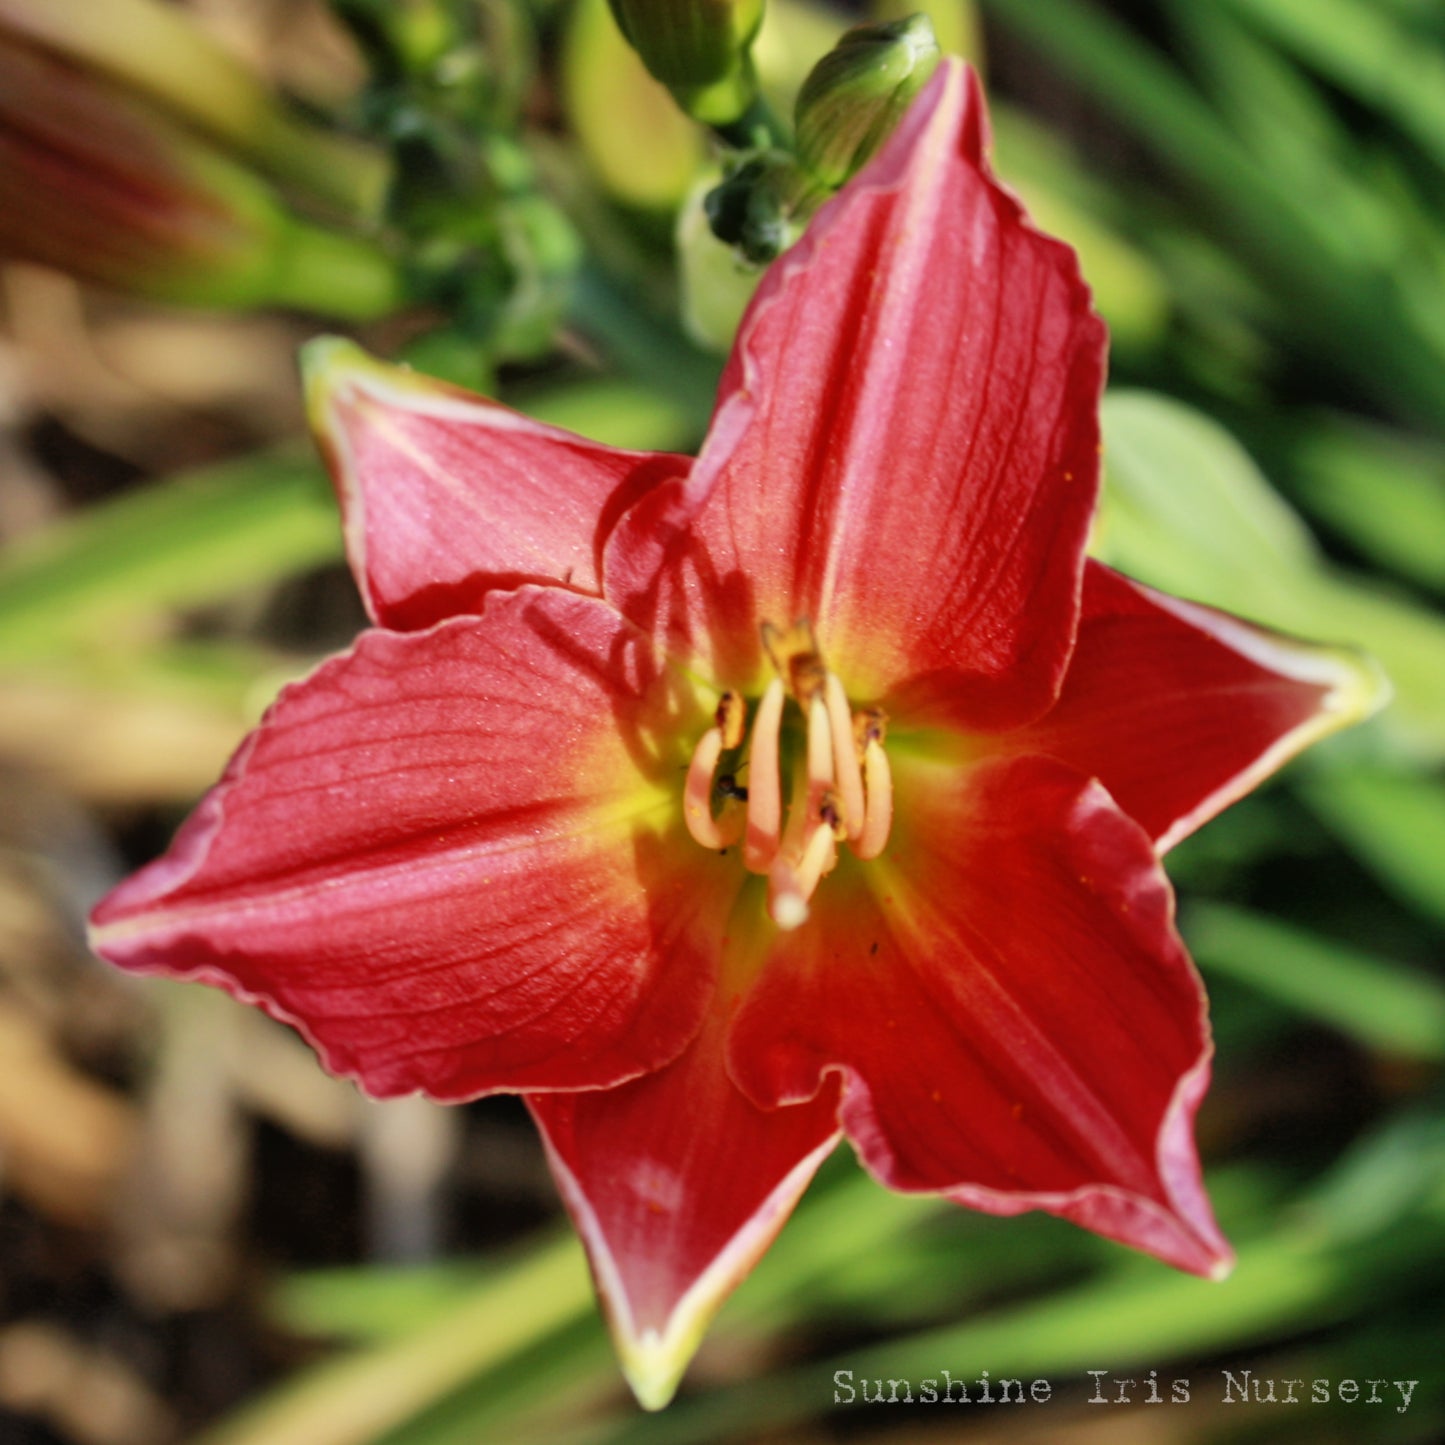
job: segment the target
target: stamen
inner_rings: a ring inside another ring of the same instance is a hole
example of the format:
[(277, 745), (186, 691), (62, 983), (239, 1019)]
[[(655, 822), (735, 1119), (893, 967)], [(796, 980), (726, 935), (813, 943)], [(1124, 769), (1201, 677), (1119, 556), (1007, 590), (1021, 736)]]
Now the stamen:
[(841, 680), (834, 673), (828, 673), (825, 700), (831, 728), (834, 769), (841, 818), (847, 837), (855, 840), (862, 831), (865, 813), (864, 789), (858, 748), (855, 743), (852, 717)]
[(809, 804), (814, 804), (817, 793), (832, 788), (834, 781), (834, 755), (832, 732), (828, 710), (821, 695), (814, 697), (808, 708), (807, 760), (808, 764)]
[[(780, 929), (797, 928), (808, 918), (810, 901), (822, 878), (836, 866), (839, 844), (847, 840), (860, 860), (876, 858), (888, 844), (894, 809), (891, 769), (883, 747), (888, 717), (876, 706), (851, 714), (843, 683), (825, 667), (810, 620), (800, 617), (785, 629), (761, 623), (761, 640), (776, 673), (759, 702), (749, 734), (748, 705), (736, 691), (723, 692), (715, 712), (715, 724), (698, 743), (685, 786), (685, 817), (692, 836), (707, 848), (726, 848), (741, 837), (744, 867), (767, 876), (768, 911)], [(790, 766), (791, 798), (783, 806), (782, 728), (789, 697), (798, 705), (805, 728), (803, 756)], [(746, 788), (732, 771), (717, 772), (724, 754), (732, 768), (745, 748)]]
[(861, 835), (852, 845), (855, 856), (864, 861), (877, 857), (887, 844), (893, 816), (893, 792), (890, 766), (884, 749), (878, 738), (872, 737), (866, 744), (863, 757), (863, 767), (866, 792), (866, 815)]
[(869, 707), (859, 711), (853, 718), (853, 734), (857, 753), (861, 758), (870, 740), (882, 744), (886, 739), (888, 716), (881, 707)]
[(780, 733), (786, 692), (780, 679), (774, 678), (765, 691), (754, 721), (749, 758), (748, 793), (743, 863), (751, 872), (766, 873), (778, 851), (782, 822), (780, 751)]
[(784, 930), (791, 930), (805, 922), (809, 914), (808, 904), (822, 877), (833, 868), (837, 855), (837, 844), (832, 828), (825, 823), (816, 827), (810, 836), (801, 858), (795, 865), (780, 855), (769, 872), (769, 912), (777, 926)]
[(730, 798), (725, 802), (721, 815), (715, 819), (712, 813), (713, 778), (719, 758), (724, 750), (724, 736), (719, 726), (708, 730), (699, 741), (689, 767), (684, 793), (684, 817), (689, 833), (702, 847), (717, 850), (732, 846), (742, 835), (745, 818), (743, 810)]

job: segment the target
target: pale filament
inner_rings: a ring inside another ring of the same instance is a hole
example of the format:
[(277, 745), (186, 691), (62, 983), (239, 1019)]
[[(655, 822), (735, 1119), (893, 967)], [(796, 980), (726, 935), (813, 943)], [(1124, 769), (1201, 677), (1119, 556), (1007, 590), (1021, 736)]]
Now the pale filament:
[(742, 838), (744, 866), (768, 877), (768, 910), (778, 927), (791, 930), (807, 920), (811, 896), (836, 863), (839, 841), (846, 839), (859, 859), (876, 858), (886, 846), (892, 824), (893, 796), (891, 773), (882, 741), (885, 718), (875, 708), (852, 716), (840, 679), (824, 672), (820, 683), (798, 696), (807, 721), (805, 767), (796, 770), (785, 825), (782, 795), (781, 734), (787, 691), (782, 678), (774, 678), (765, 691), (753, 719), (747, 754), (747, 801), (744, 809), (735, 797), (726, 797), (716, 817), (712, 814), (717, 768), (724, 752), (740, 746), (745, 713), (735, 693), (726, 696), (738, 709), (728, 724), (720, 707), (718, 724), (703, 735), (692, 758), (685, 787), (684, 816), (691, 836), (707, 849), (724, 850)]
[(780, 736), (785, 697), (782, 681), (775, 677), (765, 691), (755, 719), (750, 750), (746, 828), (744, 840), (744, 865), (752, 872), (764, 873), (778, 850), (782, 827)]
[(866, 818), (859, 837), (851, 844), (856, 857), (864, 861), (877, 857), (886, 845), (892, 825), (893, 797), (891, 770), (884, 747), (876, 738), (871, 738), (864, 747), (863, 768), (867, 798)]
[(835, 783), (834, 760), (834, 736), (827, 708), (821, 696), (815, 696), (807, 708), (808, 725), (807, 752), (809, 792), (808, 805), (810, 814), (817, 807), (820, 793), (832, 790)]
[(826, 680), (825, 699), (831, 730), (837, 796), (842, 823), (849, 840), (856, 840), (863, 831), (865, 819), (865, 798), (863, 777), (854, 737), (854, 725), (847, 698), (840, 679), (830, 671)]

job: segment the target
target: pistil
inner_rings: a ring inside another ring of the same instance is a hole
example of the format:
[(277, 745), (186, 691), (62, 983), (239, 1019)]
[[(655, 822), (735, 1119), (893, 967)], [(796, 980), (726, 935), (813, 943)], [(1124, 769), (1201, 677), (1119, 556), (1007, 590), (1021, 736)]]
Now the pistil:
[(836, 839), (832, 827), (821, 825), (814, 827), (800, 856), (793, 862), (781, 853), (769, 871), (769, 911), (775, 923), (784, 930), (790, 930), (801, 925), (808, 917), (810, 900), (820, 881), (835, 865), (837, 854)]

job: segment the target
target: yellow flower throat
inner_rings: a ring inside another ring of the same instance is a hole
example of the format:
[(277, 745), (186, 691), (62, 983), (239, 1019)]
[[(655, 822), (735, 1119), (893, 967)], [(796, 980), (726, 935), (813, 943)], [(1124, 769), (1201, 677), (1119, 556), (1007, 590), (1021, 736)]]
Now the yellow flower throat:
[[(741, 841), (746, 869), (768, 877), (768, 911), (779, 928), (794, 929), (808, 918), (809, 902), (820, 881), (836, 864), (840, 842), (862, 860), (877, 857), (886, 845), (893, 820), (892, 776), (884, 747), (886, 717), (880, 708), (851, 709), (840, 679), (825, 666), (810, 623), (803, 618), (784, 630), (764, 622), (761, 640), (776, 673), (754, 709), (749, 734), (747, 701), (736, 691), (722, 693), (714, 724), (697, 743), (685, 784), (684, 817), (691, 836), (704, 847), (721, 851)], [(806, 734), (805, 765), (793, 769), (792, 796), (784, 818), (781, 745), (784, 717), (789, 697), (801, 711)]]

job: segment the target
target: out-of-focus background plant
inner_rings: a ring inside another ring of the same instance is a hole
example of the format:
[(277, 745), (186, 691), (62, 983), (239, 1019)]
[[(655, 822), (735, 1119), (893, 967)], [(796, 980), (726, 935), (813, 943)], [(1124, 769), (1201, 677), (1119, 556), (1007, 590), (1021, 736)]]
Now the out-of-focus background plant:
[[(0, 0), (0, 1438), (18, 1445), (438, 1445), (862, 1439), (1437, 1440), (1445, 1430), (1445, 451), (1445, 18), (1432, 0), (931, 0), (920, 22), (904, 0), (843, 11), (794, 0), (727, 0), (685, 34), (656, 0)], [(996, 1220), (883, 1192), (837, 1158), (719, 1323), (672, 1410), (644, 1419), (624, 1393), (530, 1129), (506, 1099), (448, 1111), (413, 1101), (373, 1106), (324, 1076), (292, 1035), (217, 993), (123, 980), (85, 956), (80, 919), (102, 888), (155, 851), (280, 683), (348, 640), (360, 622), (327, 484), (302, 435), (294, 346), (321, 329), (351, 328), (374, 348), (616, 445), (686, 449), (699, 438), (727, 340), (761, 267), (862, 160), (927, 74), (935, 40), (986, 71), (995, 111), (997, 166), (1043, 226), (1075, 244), (1115, 340), (1099, 556), (1139, 578), (1283, 629), (1370, 650), (1394, 680), (1395, 704), (1366, 728), (1335, 740), (1172, 854), (1183, 928), (1213, 995), (1220, 1056), (1200, 1129), (1211, 1186), (1241, 1263), (1223, 1286), (1189, 1279), (1051, 1219)], [(917, 1379), (946, 1370), (1053, 1380), (1047, 1407), (835, 1407), (833, 1371)], [(1410, 1403), (1222, 1404), (1221, 1369), (1281, 1380), (1419, 1380)], [(1089, 1372), (1193, 1381), (1190, 1406), (1092, 1406)]]

